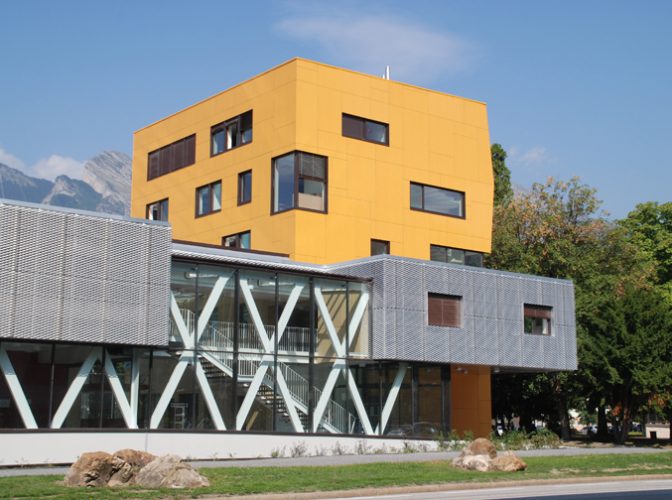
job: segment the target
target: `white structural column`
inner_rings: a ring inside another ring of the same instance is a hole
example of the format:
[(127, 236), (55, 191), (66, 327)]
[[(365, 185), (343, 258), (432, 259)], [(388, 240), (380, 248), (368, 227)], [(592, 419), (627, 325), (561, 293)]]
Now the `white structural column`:
[[(102, 360), (103, 348), (99, 347), (94, 347), (84, 361), (55, 413), (50, 427), (56, 429), (61, 428), (77, 397), (80, 393), (96, 361)], [(104, 371), (123, 417), (128, 428), (133, 429), (137, 429), (137, 412), (132, 411), (132, 406), (127, 397), (108, 353), (105, 353)]]
[(124, 389), (119, 380), (118, 375), (113, 365), (109, 355), (105, 357), (105, 363), (104, 368), (112, 390), (114, 394), (125, 422), (129, 429), (137, 429), (137, 413), (133, 413), (132, 408), (127, 399)]
[(389, 393), (387, 397), (381, 413), (381, 421), (376, 429), (376, 434), (383, 433), (385, 432), (388, 422), (395, 404), (402, 384), (407, 371), (408, 365), (405, 363), (400, 363), (398, 370)]
[[(375, 434), (373, 430), (351, 370), (347, 369), (347, 364), (345, 359), (337, 359), (333, 364), (319, 400), (315, 408), (313, 424), (313, 432), (316, 432), (323, 417), (340, 373), (348, 371), (348, 389), (365, 433), (370, 435)], [(347, 337), (342, 343), (339, 339), (329, 311), (319, 286), (315, 286), (315, 298), (326, 328), (338, 357), (343, 358), (347, 357), (347, 350), (352, 344), (365, 312), (368, 305), (369, 297), (368, 291), (363, 291), (350, 320), (347, 330)], [(350, 430), (342, 429), (343, 433)]]
[[(264, 349), (264, 353), (236, 417), (236, 429), (241, 430), (245, 424), (250, 410), (269, 368), (273, 367), (274, 361), (275, 337), (280, 341), (285, 331), (291, 315), (294, 310), (303, 289), (303, 285), (295, 285), (290, 294), (278, 322), (278, 331), (269, 338), (246, 279), (240, 279), (240, 288), (257, 333)], [(283, 398), (293, 426), (296, 432), (305, 432), (297, 411), (295, 402), (292, 397), (283, 374), (281, 370), (275, 370), (277, 386)]]
[(140, 372), (139, 367), (140, 361), (140, 357), (138, 349), (133, 349), (132, 361), (131, 382), (131, 392), (130, 397), (131, 413), (135, 416), (137, 425), (137, 417), (139, 405), (139, 388), (140, 378), (139, 374)]
[(173, 293), (171, 291), (171, 304), (170, 311), (185, 349), (180, 356), (176, 365), (150, 419), (150, 429), (157, 429), (187, 368), (191, 364), (195, 364), (195, 375), (214, 424), (217, 430), (227, 430), (199, 358), (194, 359), (193, 351), (206, 328), (229, 279), (229, 276), (217, 278), (199, 318), (195, 331), (190, 331), (183, 317)]
[(37, 429), (37, 424), (17, 376), (10, 359), (3, 345), (0, 349), (0, 369), (4, 375), (12, 397), (16, 405), (25, 427), (29, 429)]

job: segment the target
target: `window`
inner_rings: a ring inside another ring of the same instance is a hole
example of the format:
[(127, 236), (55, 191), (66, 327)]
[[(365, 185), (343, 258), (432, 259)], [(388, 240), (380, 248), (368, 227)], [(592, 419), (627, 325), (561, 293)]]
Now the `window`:
[(389, 145), (389, 125), (385, 123), (375, 121), (343, 113), (342, 118), (342, 135), (348, 137), (386, 145)]
[(428, 293), (428, 324), (433, 326), (454, 327), (458, 328), (461, 327), (461, 304), (462, 298), (457, 296)]
[(252, 109), (240, 115), (218, 124), (211, 127), (211, 157), (252, 141)]
[(243, 232), (223, 237), (222, 240), (222, 245), (225, 247), (243, 249), (251, 249), (251, 231), (245, 231)]
[(195, 134), (194, 134), (163, 147), (148, 154), (148, 180), (161, 176), (190, 165), (195, 162)]
[(528, 334), (550, 336), (551, 334), (551, 319), (552, 307), (546, 306), (524, 304), (524, 333)]
[(297, 151), (273, 159), (273, 169), (272, 214), (296, 208), (321, 212), (327, 212), (327, 157)]
[(197, 188), (196, 193), (196, 216), (198, 217), (217, 212), (221, 210), (221, 180), (213, 183)]
[(410, 192), (411, 196), (411, 209), (424, 211), (449, 216), (464, 218), (464, 210), (465, 194), (457, 191), (410, 182), (411, 186)]
[(251, 202), (252, 178), (252, 171), (250, 170), (238, 174), (238, 205), (245, 204)]
[(168, 221), (168, 198), (161, 200), (147, 205), (146, 210), (146, 218), (150, 220), (164, 221)]
[(383, 240), (371, 239), (371, 255), (390, 254), (390, 242)]
[(430, 247), (430, 260), (434, 261), (459, 264), (477, 267), (483, 267), (483, 253), (465, 250), (431, 244)]

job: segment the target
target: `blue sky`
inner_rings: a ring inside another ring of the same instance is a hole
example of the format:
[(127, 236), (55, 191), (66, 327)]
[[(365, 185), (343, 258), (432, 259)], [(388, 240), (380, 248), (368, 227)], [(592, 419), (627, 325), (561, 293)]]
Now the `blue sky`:
[(624, 217), (639, 201), (671, 201), (672, 162), (667, 151), (672, 142), (672, 2), (666, 1), (429, 1), (307, 2), (285, 1), (75, 1), (4, 0), (0, 7), (0, 161), (35, 175), (52, 178), (61, 173), (78, 176), (83, 161), (107, 148), (132, 153), (132, 131), (293, 57), (299, 56), (378, 75), (388, 63), (394, 79), (488, 102), (491, 140), (502, 144), (508, 152), (514, 182), (524, 187), (552, 176), (566, 180), (575, 175), (594, 188), (613, 217)]

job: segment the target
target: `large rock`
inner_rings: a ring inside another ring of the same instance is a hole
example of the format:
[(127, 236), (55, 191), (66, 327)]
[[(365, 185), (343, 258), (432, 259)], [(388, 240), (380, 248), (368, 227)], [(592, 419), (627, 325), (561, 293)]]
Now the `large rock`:
[(491, 441), (483, 438), (478, 438), (464, 448), (459, 456), (455, 458), (452, 462), (455, 467), (461, 468), (467, 470), (474, 470), (483, 472), (490, 471), (494, 471), (511, 472), (525, 470), (528, 465), (511, 452), (501, 456), (497, 456), (497, 452), (495, 447)]
[(129, 449), (124, 449), (116, 452), (112, 455), (112, 462), (114, 471), (108, 482), (108, 486), (119, 486), (125, 484), (132, 484), (135, 477), (141, 469), (157, 457), (150, 453), (142, 451)]
[(478, 438), (473, 441), (464, 449), (463, 453), (474, 455), (487, 455), (491, 458), (495, 458), (497, 455), (496, 447), (494, 445), (490, 440), (483, 438)]
[(73, 463), (66, 475), (64, 481), (65, 485), (70, 486), (105, 486), (115, 471), (113, 463), (113, 456), (105, 452), (93, 452), (83, 453), (75, 463)]
[(513, 472), (525, 470), (527, 468), (527, 464), (514, 454), (509, 452), (509, 453), (495, 457), (492, 461), (492, 466), (494, 470), (505, 472)]
[(187, 463), (182, 462), (180, 457), (175, 455), (165, 455), (157, 458), (142, 468), (136, 476), (134, 483), (145, 487), (152, 488), (164, 487), (169, 488), (192, 488), (209, 486), (209, 481), (201, 475)]

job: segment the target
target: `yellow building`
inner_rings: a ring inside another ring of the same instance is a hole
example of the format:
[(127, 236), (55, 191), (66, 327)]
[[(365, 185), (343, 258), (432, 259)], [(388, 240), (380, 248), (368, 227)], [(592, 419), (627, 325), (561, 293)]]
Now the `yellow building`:
[(490, 250), (493, 190), (486, 105), (475, 101), (297, 58), (137, 131), (134, 135), (132, 217), (166, 218), (172, 225), (175, 239), (217, 245), (238, 246), (290, 255), (291, 259), (316, 263), (333, 263), (384, 252), (399, 256), (478, 264), (481, 254)]
[[(490, 252), (493, 202), (493, 182), (486, 107), (484, 103), (303, 59), (296, 58), (137, 131), (134, 135), (132, 202), (131, 216), (169, 220), (176, 240), (286, 254), (293, 260), (321, 264), (335, 263), (382, 253), (420, 259), (481, 266), (483, 253)], [(478, 366), (458, 373), (453, 365), (451, 407), (452, 427), (486, 436), (490, 429), (490, 367)]]

